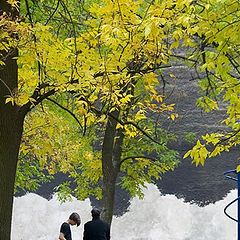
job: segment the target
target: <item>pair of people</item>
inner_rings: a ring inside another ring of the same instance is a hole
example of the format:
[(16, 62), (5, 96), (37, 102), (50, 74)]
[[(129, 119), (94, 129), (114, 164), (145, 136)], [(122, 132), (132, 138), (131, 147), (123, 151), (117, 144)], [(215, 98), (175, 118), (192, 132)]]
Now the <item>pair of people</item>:
[[(90, 221), (84, 224), (84, 227), (83, 240), (110, 240), (110, 228), (109, 224), (101, 220), (100, 217), (101, 211), (97, 208), (93, 208), (91, 211), (92, 217), (92, 221)], [(81, 222), (79, 214), (74, 212), (70, 215), (68, 220), (61, 225), (60, 231), (59, 240), (72, 240), (71, 233), (70, 225), (75, 225), (79, 226)]]

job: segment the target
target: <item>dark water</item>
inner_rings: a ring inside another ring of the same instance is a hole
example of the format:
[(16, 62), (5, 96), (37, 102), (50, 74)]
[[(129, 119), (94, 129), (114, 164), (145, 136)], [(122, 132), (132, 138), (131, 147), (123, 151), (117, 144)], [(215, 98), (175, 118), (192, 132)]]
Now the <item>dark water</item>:
[(233, 152), (225, 153), (218, 157), (211, 159), (207, 160), (204, 167), (200, 166), (197, 167), (190, 162), (192, 161), (188, 159), (184, 159), (175, 171), (167, 173), (163, 176), (162, 180), (157, 183), (157, 185), (162, 194), (173, 194), (179, 197), (184, 198), (186, 202), (191, 202), (196, 203), (201, 206), (218, 201), (225, 197), (230, 190), (236, 188), (236, 183), (237, 182), (225, 179), (223, 173), (228, 170), (235, 169), (237, 164), (237, 156), (239, 156), (239, 151), (235, 149)]

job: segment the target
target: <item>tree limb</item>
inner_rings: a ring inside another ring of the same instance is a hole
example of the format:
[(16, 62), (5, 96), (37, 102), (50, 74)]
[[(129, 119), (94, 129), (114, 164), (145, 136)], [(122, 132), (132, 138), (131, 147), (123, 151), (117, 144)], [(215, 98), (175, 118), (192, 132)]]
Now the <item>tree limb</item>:
[(148, 156), (141, 155), (143, 156), (133, 156), (125, 157), (125, 158), (121, 160), (120, 165), (121, 166), (123, 162), (127, 161), (125, 160), (133, 159), (137, 159), (141, 158), (148, 159), (154, 162), (158, 161), (158, 159)]
[(76, 121), (80, 127), (82, 130), (83, 128), (80, 122), (74, 113), (65, 107), (60, 104), (56, 101), (48, 97), (47, 96), (46, 100), (50, 101), (62, 109), (70, 114)]

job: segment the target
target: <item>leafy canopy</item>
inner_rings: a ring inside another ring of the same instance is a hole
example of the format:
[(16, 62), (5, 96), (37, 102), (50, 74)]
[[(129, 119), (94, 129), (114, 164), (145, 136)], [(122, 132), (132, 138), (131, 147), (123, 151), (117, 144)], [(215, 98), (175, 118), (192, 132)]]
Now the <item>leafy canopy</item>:
[(230, 151), (231, 148), (239, 145), (240, 141), (240, 126), (239, 122), (240, 118), (240, 104), (239, 65), (240, 61), (239, 48), (240, 39), (239, 30), (240, 30), (239, 19), (240, 14), (239, 7), (239, 1), (231, 1), (227, 0), (221, 1), (210, 1), (198, 1), (195, 12), (195, 21), (191, 25), (198, 29), (194, 39), (198, 49), (191, 57), (199, 71), (203, 73), (204, 77), (199, 84), (202, 91), (205, 95), (198, 100), (197, 105), (202, 108), (207, 112), (218, 110), (224, 111), (222, 122), (226, 127), (224, 131), (206, 134), (202, 139), (197, 141), (196, 145), (186, 153), (185, 157), (190, 156), (197, 165), (200, 164), (204, 165), (206, 158), (214, 157), (220, 154), (224, 151)]
[[(159, 89), (161, 69), (169, 66), (175, 49), (181, 47), (197, 49), (188, 58), (198, 59), (204, 55), (215, 54), (215, 50), (198, 48), (202, 38), (207, 39), (207, 44), (214, 45), (210, 33), (206, 36), (206, 29), (210, 29), (215, 22), (211, 14), (223, 5), (217, 1), (197, 3), (189, 0), (173, 1), (125, 1), (121, 0), (87, 1), (74, 8), (75, 1), (58, 1), (42, 1), (23, 4), (23, 14), (28, 17), (11, 22), (5, 15), (0, 23), (6, 31), (0, 33), (1, 49), (7, 50), (16, 46), (19, 50), (18, 64), (19, 68), (19, 89), (6, 96), (6, 103), (35, 108), (27, 117), (21, 152), (23, 161), (35, 160), (40, 161), (35, 165), (52, 173), (60, 171), (67, 172), (74, 178), (79, 187), (76, 188), (76, 194), (83, 198), (90, 194), (94, 194), (93, 185), (97, 188), (101, 175), (101, 152), (96, 150), (96, 146), (100, 146), (108, 118), (117, 120), (115, 143), (123, 135), (122, 155), (118, 163), (123, 174), (122, 185), (133, 194), (141, 195), (140, 186), (157, 178), (160, 174), (172, 169), (176, 164), (176, 153), (167, 148), (167, 143), (173, 139), (161, 130), (161, 116), (167, 114), (172, 121), (178, 116), (174, 111), (174, 104), (167, 104)], [(212, 73), (213, 64), (204, 59), (200, 68), (208, 74), (208, 80), (221, 73)], [(62, 103), (54, 107), (45, 100)], [(69, 115), (57, 109), (72, 109)], [(216, 103), (209, 96), (203, 102)], [(212, 94), (221, 93), (220, 88), (215, 88)], [(68, 184), (64, 184), (63, 192), (67, 192)], [(98, 189), (95, 193), (100, 197), (102, 192)], [(12, 32), (19, 36), (13, 38)], [(54, 98), (48, 99), (54, 93)], [(73, 118), (78, 121), (73, 123)], [(223, 30), (228, 28), (223, 26)]]

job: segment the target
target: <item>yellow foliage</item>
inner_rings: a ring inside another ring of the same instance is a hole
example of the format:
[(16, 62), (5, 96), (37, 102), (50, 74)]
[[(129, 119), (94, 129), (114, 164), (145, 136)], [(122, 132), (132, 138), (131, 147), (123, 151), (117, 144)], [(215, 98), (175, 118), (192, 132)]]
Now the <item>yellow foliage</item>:
[(18, 7), (18, 1), (16, 0), (7, 0), (8, 3), (13, 7)]
[(194, 164), (195, 163), (197, 167), (199, 164), (204, 165), (205, 161), (205, 160), (209, 155), (210, 152), (207, 149), (204, 144), (203, 144), (198, 140), (195, 146), (185, 154), (183, 158), (186, 158), (190, 156), (193, 160)]
[[(15, 22), (9, 21), (7, 17), (0, 17), (0, 51), (7, 51), (13, 47), (17, 47), (19, 51), (18, 62), (19, 75), (18, 90), (6, 98), (6, 103), (16, 104), (21, 106), (29, 102), (33, 105), (37, 100), (32, 94), (37, 92), (41, 96), (50, 91), (61, 93), (69, 91), (78, 95), (75, 112), (80, 119), (80, 124), (88, 126), (106, 122), (108, 114), (117, 111), (121, 120), (133, 121), (137, 124), (146, 119), (147, 112), (160, 114), (166, 112), (171, 120), (175, 120), (178, 115), (174, 112), (174, 104), (165, 104), (163, 95), (159, 93), (160, 82), (158, 78), (157, 70), (164, 68), (170, 61), (175, 48), (183, 46), (196, 47), (196, 53), (199, 49), (197, 37), (202, 38), (209, 47), (202, 52), (191, 54), (190, 59), (201, 61), (203, 53), (206, 59), (199, 67), (202, 72), (211, 74), (209, 81), (216, 79), (214, 87), (228, 105), (225, 123), (233, 129), (238, 131), (237, 123), (239, 119), (240, 99), (239, 77), (233, 67), (228, 67), (232, 60), (237, 67), (239, 62), (237, 55), (240, 39), (239, 34), (239, 7), (237, 1), (233, 3), (229, 0), (221, 1), (217, 0), (203, 1), (199, 5), (190, 0), (143, 1), (137, 0), (104, 0), (88, 4), (86, 20), (81, 20), (81, 26), (76, 26), (74, 36), (58, 36), (54, 28), (41, 23)], [(40, 160), (42, 165), (47, 165), (52, 173), (59, 168), (66, 172), (75, 165), (80, 156), (83, 163), (82, 168), (100, 170), (100, 165), (96, 157), (92, 154), (91, 149), (80, 150), (81, 146), (77, 142), (73, 143), (67, 135), (70, 131), (69, 126), (52, 114), (45, 118), (35, 111), (36, 117), (33, 124), (29, 124), (26, 128), (35, 127), (36, 133), (42, 137), (36, 145), (33, 137), (25, 135), (25, 145), (22, 149), (24, 154), (28, 154), (29, 146), (33, 145), (33, 150)], [(194, 147), (185, 154), (184, 158), (190, 156), (197, 165), (204, 165), (205, 158), (215, 156), (239, 143), (235, 134), (233, 142), (228, 142), (227, 147), (220, 144), (224, 135), (210, 134), (203, 137), (204, 143), (198, 141)], [(198, 100), (198, 105), (207, 111), (218, 110), (218, 103), (215, 98), (209, 95)], [(126, 137), (133, 139), (142, 135), (134, 125), (126, 125), (118, 123), (116, 128), (122, 130)], [(50, 165), (47, 161), (47, 156), (57, 160)], [(141, 159), (138, 164), (146, 167), (147, 161)], [(94, 108), (102, 111), (103, 115), (99, 117)], [(215, 146), (213, 151), (208, 150), (208, 144)], [(85, 178), (94, 177), (89, 170)], [(10, 5), (14, 6), (17, 1), (9, 0)], [(62, 130), (57, 126), (56, 122), (63, 126)], [(42, 125), (49, 126), (48, 130), (43, 129)], [(145, 131), (151, 133), (151, 129), (146, 127)], [(156, 176), (156, 171), (152, 168), (152, 174)], [(63, 140), (59, 134), (66, 134)], [(1, 57), (0, 65), (5, 64)], [(207, 92), (207, 88), (203, 85), (203, 90)], [(134, 176), (134, 168), (130, 170)], [(208, 50), (214, 45), (214, 50)], [(14, 39), (12, 35), (19, 36)], [(58, 134), (58, 138), (53, 137)], [(66, 147), (64, 141), (68, 143)]]

